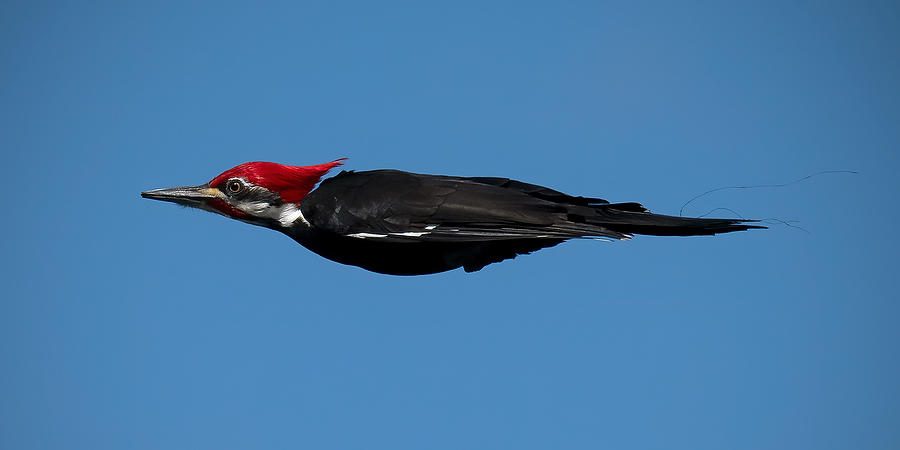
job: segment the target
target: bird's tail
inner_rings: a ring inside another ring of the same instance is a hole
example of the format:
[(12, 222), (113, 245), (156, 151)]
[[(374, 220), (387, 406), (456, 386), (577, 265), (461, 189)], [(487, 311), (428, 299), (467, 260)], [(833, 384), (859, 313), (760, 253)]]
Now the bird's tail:
[(610, 204), (594, 206), (597, 214), (586, 219), (588, 223), (604, 227), (611, 230), (623, 233), (662, 236), (683, 236), (710, 235), (768, 227), (753, 224), (757, 220), (704, 218), (691, 218), (671, 216), (651, 213), (639, 203), (615, 203)]

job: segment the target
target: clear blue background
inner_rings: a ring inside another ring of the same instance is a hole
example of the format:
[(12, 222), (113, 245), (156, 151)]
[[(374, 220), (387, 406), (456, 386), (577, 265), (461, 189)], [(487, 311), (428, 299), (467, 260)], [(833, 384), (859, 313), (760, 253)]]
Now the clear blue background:
[[(900, 10), (895, 2), (596, 2), (203, 2), (27, 2), (4, 2), (0, 10), (0, 143), (3, 152), (2, 299), (0, 306), (0, 447), (7, 449), (575, 449), (900, 449), (900, 381), (897, 209), (900, 132)], [(788, 187), (717, 191), (687, 206), (687, 216), (726, 206), (747, 217), (798, 220), (805, 231), (785, 226), (709, 238), (639, 238), (626, 242), (572, 242), (468, 275), (461, 271), (416, 278), (382, 276), (323, 260), (276, 232), (138, 197), (143, 189), (204, 183), (223, 170), (252, 159), (311, 165), (346, 156), (348, 169), (397, 168), (428, 173), (512, 177), (578, 194), (642, 202), (656, 212), (675, 214), (684, 202), (704, 190), (730, 185), (784, 183), (821, 170), (855, 170), (861, 173), (822, 175)]]

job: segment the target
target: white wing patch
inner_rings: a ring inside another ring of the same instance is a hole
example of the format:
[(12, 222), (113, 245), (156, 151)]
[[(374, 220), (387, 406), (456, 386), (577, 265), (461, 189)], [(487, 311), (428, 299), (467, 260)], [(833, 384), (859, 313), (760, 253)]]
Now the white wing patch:
[(421, 232), (398, 232), (390, 233), (391, 236), (418, 237), (422, 237), (421, 236), (431, 233), (428, 231), (423, 231)]
[(359, 238), (363, 239), (370, 238), (384, 238), (392, 236), (397, 237), (421, 237), (431, 233), (431, 230), (435, 229), (438, 225), (429, 225), (425, 231), (390, 232), (385, 234), (377, 233), (367, 233), (365, 232), (348, 234), (347, 237)]
[(365, 239), (366, 238), (384, 238), (388, 236), (387, 234), (382, 234), (368, 233), (362, 232), (364, 233), (358, 233), (348, 234), (347, 236), (349, 237)]
[(443, 227), (435, 231), (440, 225), (426, 225), (423, 231), (413, 231), (378, 233), (363, 232), (348, 234), (344, 236), (361, 239), (380, 239), (396, 237), (418, 238), (435, 233), (439, 238), (458, 239), (473, 241), (507, 239), (587, 239), (607, 241), (613, 241), (632, 238), (632, 234), (624, 233), (615, 233), (609, 236), (602, 235), (603, 230), (599, 230), (596, 234), (589, 233), (579, 230), (573, 230), (561, 227), (547, 228), (543, 230), (518, 229), (514, 228), (481, 229), (475, 228), (469, 229), (451, 228)]

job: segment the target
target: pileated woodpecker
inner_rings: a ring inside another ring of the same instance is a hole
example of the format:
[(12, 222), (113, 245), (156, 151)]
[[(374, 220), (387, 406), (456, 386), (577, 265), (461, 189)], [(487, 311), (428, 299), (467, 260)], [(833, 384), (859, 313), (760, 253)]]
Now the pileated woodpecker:
[(610, 203), (602, 199), (567, 195), (548, 188), (504, 178), (425, 175), (394, 170), (344, 171), (314, 187), (329, 170), (342, 164), (342, 159), (311, 166), (290, 166), (267, 162), (249, 162), (227, 170), (204, 185), (143, 191), (141, 197), (172, 202), (213, 212), (238, 220), (283, 232), (310, 250), (328, 259), (385, 274), (414, 275), (436, 273), (463, 267), (466, 272), (478, 271), (487, 265), (556, 245), (572, 238), (628, 239), (635, 234), (670, 236), (709, 235), (765, 227), (748, 224), (752, 220), (687, 218), (653, 214), (638, 203)]

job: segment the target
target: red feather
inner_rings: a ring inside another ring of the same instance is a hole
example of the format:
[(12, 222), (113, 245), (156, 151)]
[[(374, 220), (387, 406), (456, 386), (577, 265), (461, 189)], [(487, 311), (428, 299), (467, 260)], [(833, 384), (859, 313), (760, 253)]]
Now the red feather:
[(333, 168), (343, 164), (345, 157), (331, 162), (309, 166), (291, 166), (268, 162), (250, 162), (239, 165), (222, 173), (209, 182), (210, 187), (219, 188), (227, 180), (231, 178), (243, 178), (258, 186), (264, 187), (270, 191), (279, 193), (284, 202), (293, 203), (299, 203), (315, 186), (326, 173)]

